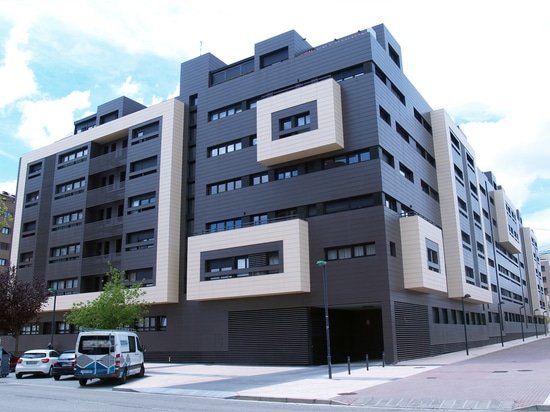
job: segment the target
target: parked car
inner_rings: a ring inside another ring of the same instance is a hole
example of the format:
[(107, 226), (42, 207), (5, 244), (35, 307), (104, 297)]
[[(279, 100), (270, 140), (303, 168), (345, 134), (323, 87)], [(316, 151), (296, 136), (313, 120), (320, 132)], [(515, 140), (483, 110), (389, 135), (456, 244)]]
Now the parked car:
[(76, 358), (75, 352), (74, 350), (70, 350), (64, 352), (59, 355), (58, 359), (54, 362), (53, 367), (53, 376), (55, 380), (59, 380), (61, 376), (67, 375), (74, 376), (74, 370)]
[(24, 374), (40, 374), (48, 376), (53, 376), (53, 365), (59, 356), (57, 351), (49, 349), (37, 349), (33, 350), (29, 350), (23, 353), (17, 362), (15, 370), (16, 378), (18, 379), (22, 378)]

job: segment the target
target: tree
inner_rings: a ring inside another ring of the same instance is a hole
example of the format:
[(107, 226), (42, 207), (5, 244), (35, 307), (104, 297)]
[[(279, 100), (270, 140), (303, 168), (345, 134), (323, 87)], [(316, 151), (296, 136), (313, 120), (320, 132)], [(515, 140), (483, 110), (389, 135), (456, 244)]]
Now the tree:
[(34, 277), (33, 282), (25, 283), (16, 277), (16, 267), (9, 267), (0, 273), (0, 330), (9, 335), (12, 335), (15, 339), (15, 353), (18, 353), (19, 336), (23, 327), (27, 324), (31, 323), (36, 320), (39, 313), (49, 297), (49, 293), (43, 280)]
[(109, 262), (108, 280), (104, 283), (102, 292), (95, 300), (91, 301), (74, 303), (72, 309), (65, 314), (65, 321), (74, 326), (83, 328), (106, 329), (114, 329), (124, 327), (135, 324), (142, 316), (148, 312), (149, 303), (140, 299), (146, 292), (141, 289), (142, 283), (136, 284), (130, 287), (126, 286), (121, 279), (125, 273), (113, 267)]

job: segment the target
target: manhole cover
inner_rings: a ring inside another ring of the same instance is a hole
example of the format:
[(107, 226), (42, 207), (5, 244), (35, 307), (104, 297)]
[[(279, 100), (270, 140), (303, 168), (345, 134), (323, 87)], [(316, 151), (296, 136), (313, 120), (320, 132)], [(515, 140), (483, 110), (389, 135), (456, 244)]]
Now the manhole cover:
[(337, 395), (344, 396), (351, 395), (355, 395), (358, 393), (352, 392), (349, 392), (345, 393), (340, 393)]
[(520, 372), (531, 372), (534, 370), (517, 370)]
[(493, 371), (493, 373), (508, 373), (508, 371)]

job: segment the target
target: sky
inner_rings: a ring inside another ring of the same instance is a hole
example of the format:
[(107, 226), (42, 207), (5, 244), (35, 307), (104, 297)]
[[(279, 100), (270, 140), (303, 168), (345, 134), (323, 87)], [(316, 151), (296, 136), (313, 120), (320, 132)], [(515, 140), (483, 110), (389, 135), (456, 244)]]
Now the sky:
[(482, 171), (492, 171), (515, 207), (520, 209), (524, 225), (535, 229), (540, 250), (550, 250), (550, 113), (548, 99), (550, 92), (548, 42), (550, 38), (550, 16), (542, 0), (344, 0), (325, 2), (317, 0), (240, 1), (138, 0), (0, 0), (0, 190), (15, 194), (19, 158), (26, 153), (72, 134), (75, 121), (96, 112), (97, 106), (123, 95), (149, 106), (179, 95), (179, 64), (208, 52), (228, 64), (253, 56), (255, 43), (294, 29), (314, 47), (381, 23), (385, 24), (400, 45), (404, 73), (434, 110), (444, 108), (461, 128), (474, 148), (478, 166)]

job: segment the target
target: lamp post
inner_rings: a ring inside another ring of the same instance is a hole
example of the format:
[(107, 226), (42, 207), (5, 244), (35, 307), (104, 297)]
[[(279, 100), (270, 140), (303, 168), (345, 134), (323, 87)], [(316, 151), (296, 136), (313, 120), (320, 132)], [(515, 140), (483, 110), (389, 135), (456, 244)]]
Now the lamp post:
[(504, 347), (503, 332), (502, 312), (502, 302), (499, 302), (498, 305), (499, 326), (500, 334), (501, 346)]
[(52, 317), (51, 334), (49, 348), (53, 349), (54, 338), (55, 326), (55, 315), (56, 305), (57, 289), (51, 288), (47, 289), (54, 297), (54, 304), (53, 306)]
[(464, 299), (467, 299), (471, 297), (471, 295), (470, 294), (466, 294), (462, 297), (461, 302), (462, 300), (462, 311), (464, 330), (465, 340), (466, 354), (469, 355), (468, 342), (467, 332), (466, 323), (466, 317), (464, 305)]
[(535, 312), (539, 311), (539, 309), (538, 308), (533, 311), (534, 317), (533, 315), (535, 325), (536, 339), (538, 339), (538, 330), (537, 325), (538, 321), (536, 317)]
[(547, 323), (546, 319), (545, 314), (548, 314), (548, 311), (545, 310), (543, 313), (544, 327), (545, 336), (547, 336)]
[(520, 316), (520, 322), (521, 328), (522, 340), (524, 343), (524, 337), (523, 322), (523, 318), (521, 310), (525, 310), (525, 308), (524, 306), (520, 306), (519, 308)]
[(327, 280), (326, 273), (326, 269), (327, 261), (322, 260), (317, 261), (317, 265), (323, 267), (323, 274), (324, 296), (325, 323), (326, 329), (326, 337), (327, 353), (328, 375), (329, 379), (332, 379), (331, 358), (330, 339), (329, 318), (328, 303)]

